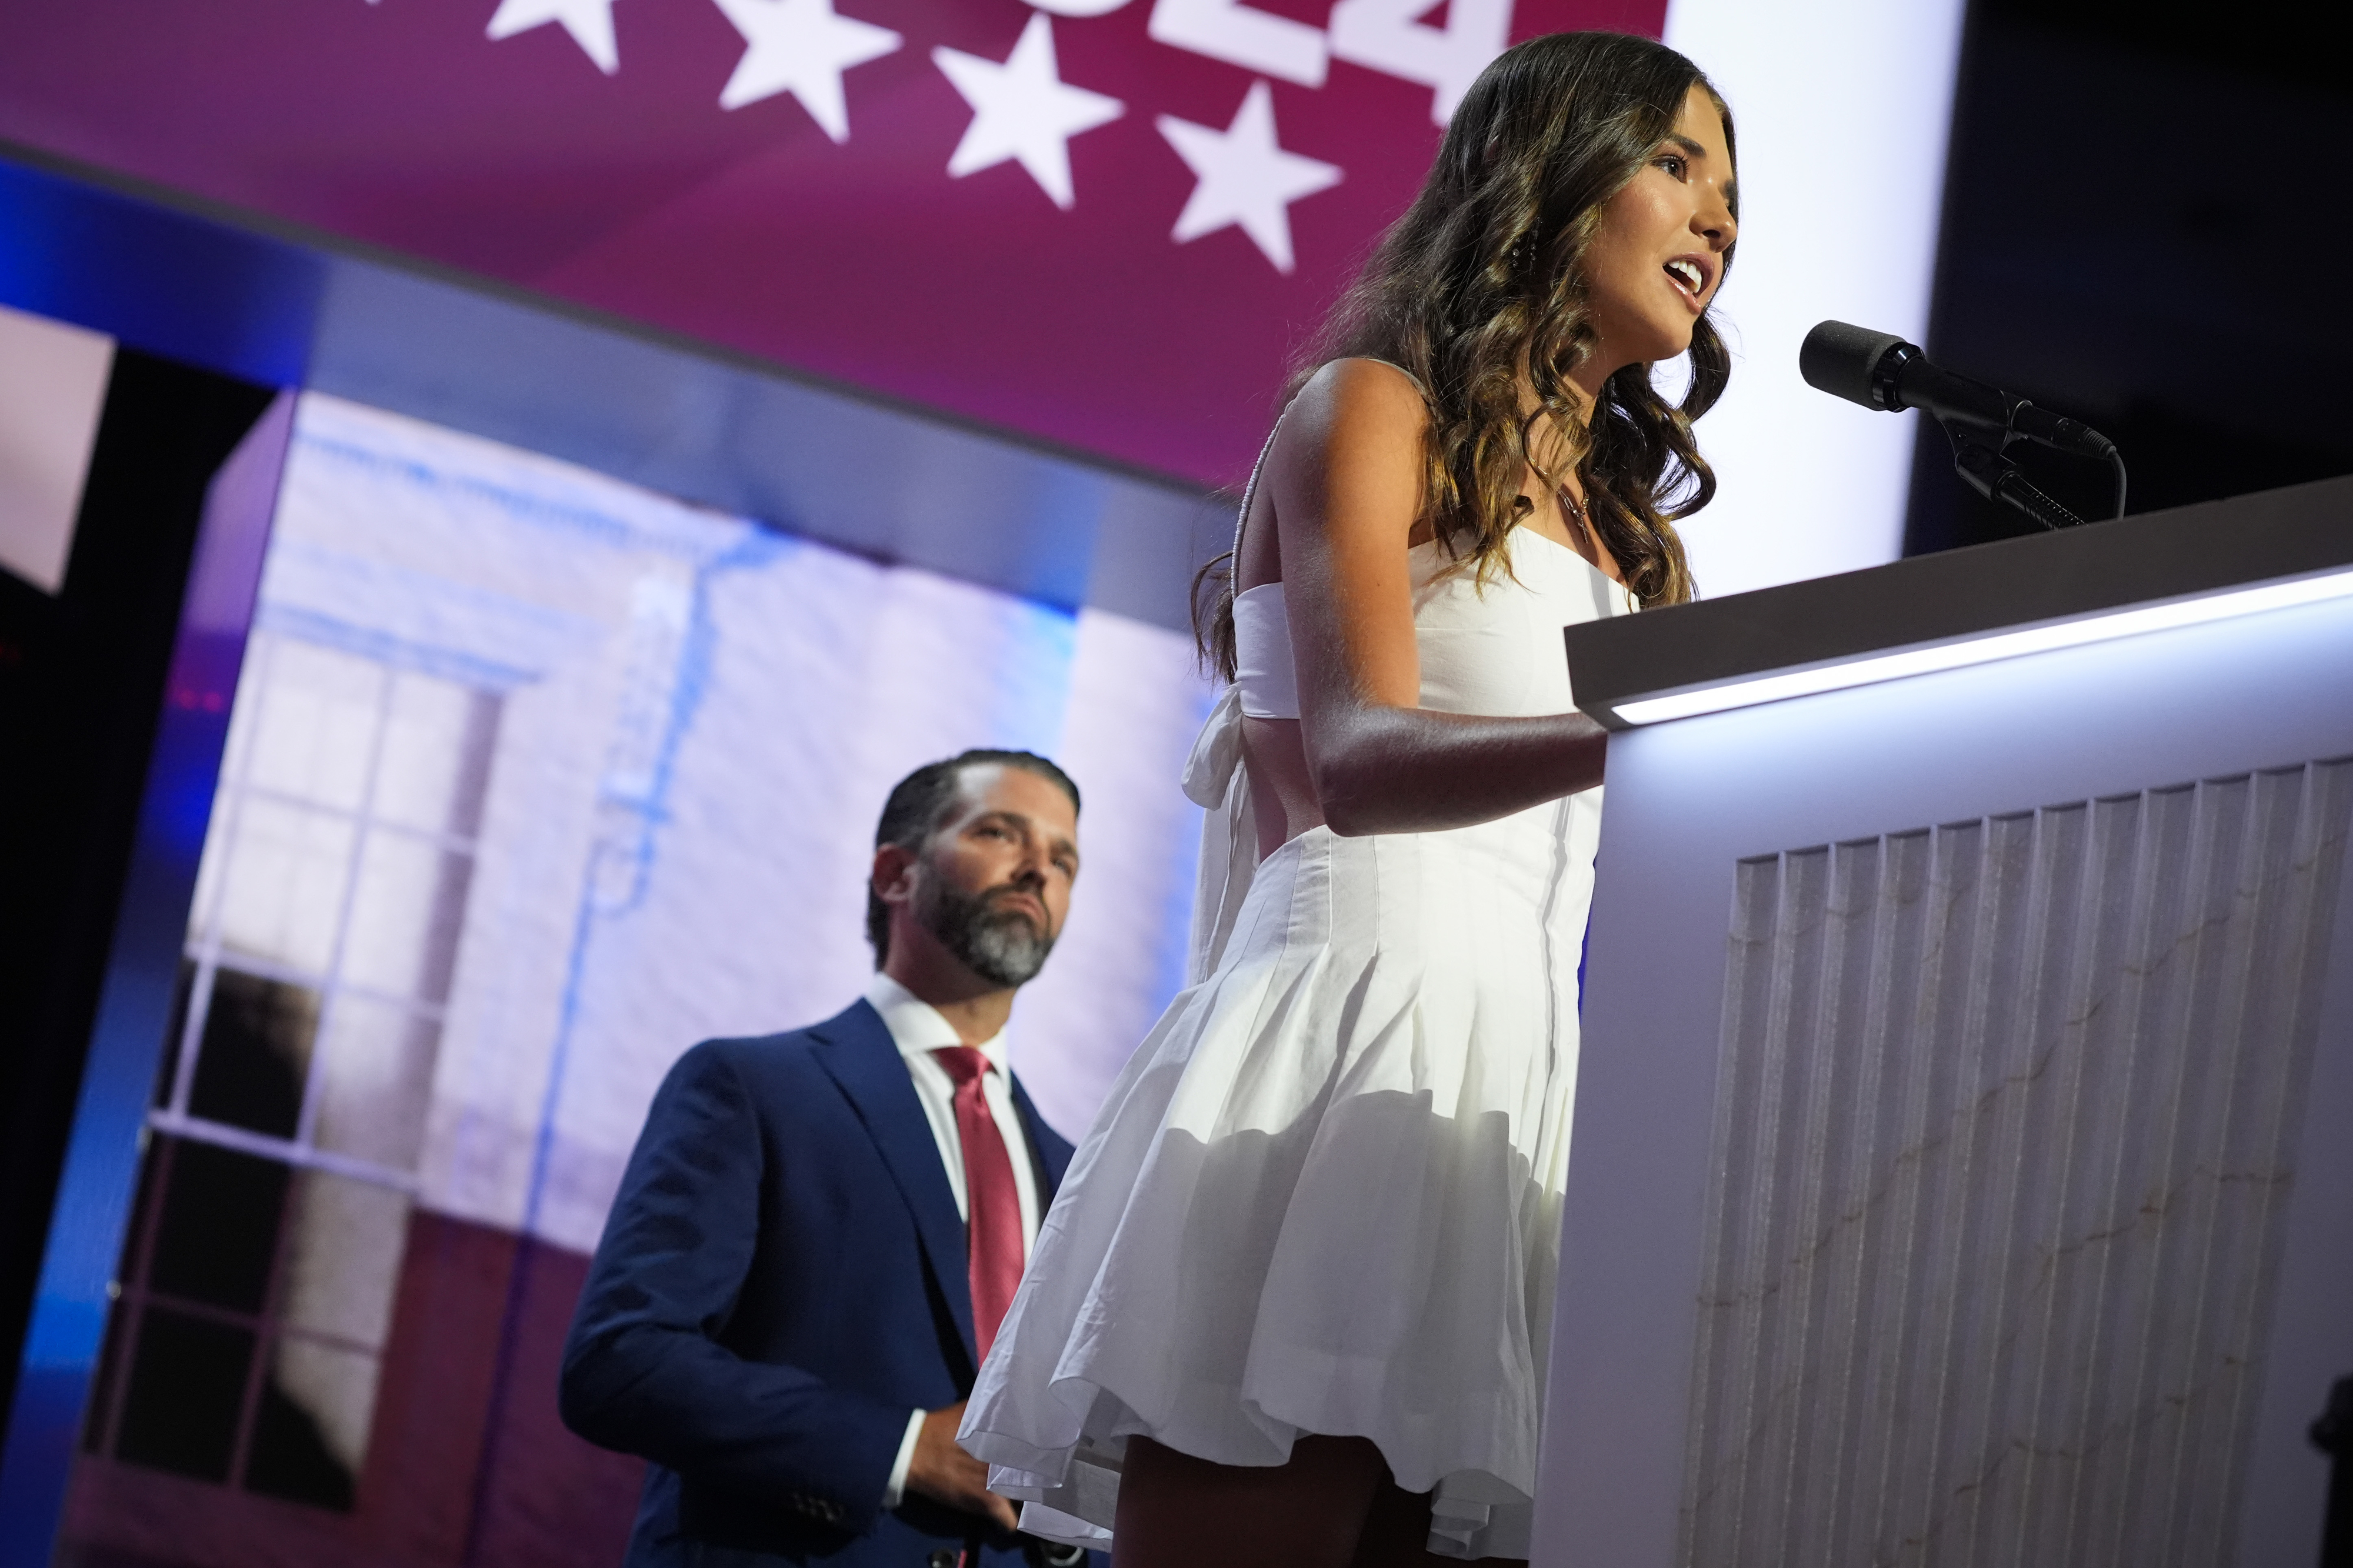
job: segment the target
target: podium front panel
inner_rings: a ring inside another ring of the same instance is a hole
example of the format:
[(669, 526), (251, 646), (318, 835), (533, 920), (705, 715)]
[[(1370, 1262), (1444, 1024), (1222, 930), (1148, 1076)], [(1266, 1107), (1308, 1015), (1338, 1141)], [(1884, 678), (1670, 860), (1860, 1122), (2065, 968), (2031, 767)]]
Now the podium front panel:
[(2342, 882), (2353, 806), (2353, 601), (2339, 600), (1625, 731), (1611, 738), (1549, 1395), (1535, 1561), (1549, 1565), (2000, 1564), (2004, 1568), (2307, 1563), (2316, 1561), (2328, 1470), (2304, 1431), (2353, 1362), (2353, 930)]

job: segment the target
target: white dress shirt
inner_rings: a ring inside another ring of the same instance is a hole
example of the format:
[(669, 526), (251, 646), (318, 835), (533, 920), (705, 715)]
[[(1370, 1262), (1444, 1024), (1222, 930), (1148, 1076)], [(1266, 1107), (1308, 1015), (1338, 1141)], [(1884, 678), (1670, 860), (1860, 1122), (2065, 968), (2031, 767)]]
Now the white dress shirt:
[[(955, 1079), (931, 1051), (965, 1044), (940, 1013), (889, 976), (878, 971), (864, 995), (880, 1015), (905, 1062), (935, 1142), (960, 1216), (969, 1219), (969, 1209), (964, 1158), (954, 1108)], [(1041, 1214), (1033, 1152), (1012, 1097), (1007, 1034), (1003, 1031), (977, 1047), (995, 1070), (983, 1074), (983, 1091), (1010, 1157), (1021, 1216), (1025, 1260), (1035, 1242)], [(886, 1486), (881, 1506), (888, 1510), (900, 1506), (925, 1410), (913, 1411)]]

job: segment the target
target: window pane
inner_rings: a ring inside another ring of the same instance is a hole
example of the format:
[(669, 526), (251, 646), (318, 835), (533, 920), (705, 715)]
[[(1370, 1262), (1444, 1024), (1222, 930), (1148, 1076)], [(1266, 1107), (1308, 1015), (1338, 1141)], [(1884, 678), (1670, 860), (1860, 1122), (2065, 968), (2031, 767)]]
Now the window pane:
[(322, 1048), (312, 1141), (320, 1147), (401, 1171), (413, 1170), (421, 1145), (440, 1030), (435, 1024), (392, 1005), (346, 993), (338, 997)]
[(372, 660), (292, 638), (275, 638), (261, 685), (245, 781), (248, 784), (349, 811), (358, 811), (363, 802), (381, 701), (385, 670)]
[(393, 673), (372, 814), (381, 819), (438, 833), (446, 829), (463, 763), (470, 705), (467, 689), (449, 682), (407, 673)]
[(191, 1115), (273, 1136), (291, 1138), (296, 1131), (319, 1018), (319, 995), (309, 988), (271, 981), (225, 967), (216, 971), (187, 1109)]
[(437, 1004), (447, 997), (451, 961), (457, 945), (471, 865), (470, 858), (447, 852), (429, 841), (402, 833), (372, 831), (365, 841), (340, 971), (343, 981)]
[(191, 1318), (159, 1309), (147, 1311), (141, 1321), (116, 1448), (119, 1459), (216, 1482), (227, 1481), (254, 1339), (249, 1331)]
[(375, 1395), (378, 1367), (376, 1358), (290, 1337), (280, 1342), (259, 1405), (244, 1483), (247, 1489), (342, 1512), (353, 1509)]
[(226, 848), (219, 927), (222, 942), (228, 949), (322, 974), (329, 968), (341, 915), (355, 828), (352, 823), (300, 807), (248, 795), (242, 803), (234, 837)]
[(396, 1190), (313, 1171), (298, 1172), (288, 1212), (288, 1230), (279, 1308), (282, 1336), (271, 1352), (269, 1384), (246, 1481), (249, 1489), (326, 1507), (348, 1509), (365, 1456), (375, 1396), (380, 1352), (388, 1336), (406, 1239), (409, 1200)]
[(158, 1140), (158, 1155), (168, 1148), (169, 1166), (163, 1177), (162, 1205), (147, 1286), (153, 1291), (239, 1312), (258, 1313), (265, 1302), (290, 1171), (279, 1163), (187, 1140)]
[(380, 1351), (387, 1336), (406, 1242), (409, 1199), (398, 1190), (313, 1171), (299, 1172), (288, 1215), (286, 1270), (279, 1309), (281, 1321), (290, 1330), (345, 1342), (359, 1349)]
[(432, 832), (470, 837), (477, 827), (478, 803), (498, 705), (495, 696), (445, 680), (411, 672), (394, 672), (372, 813), (380, 819)]

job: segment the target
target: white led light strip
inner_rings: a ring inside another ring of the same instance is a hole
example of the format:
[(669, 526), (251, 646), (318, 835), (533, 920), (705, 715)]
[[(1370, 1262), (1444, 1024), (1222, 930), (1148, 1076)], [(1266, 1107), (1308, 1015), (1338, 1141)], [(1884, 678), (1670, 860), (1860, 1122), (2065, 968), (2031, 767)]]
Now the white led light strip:
[(1615, 710), (1630, 725), (1646, 724), (1820, 693), (2353, 595), (2353, 569), (2005, 632), (1965, 641), (1911, 649), (1622, 703)]

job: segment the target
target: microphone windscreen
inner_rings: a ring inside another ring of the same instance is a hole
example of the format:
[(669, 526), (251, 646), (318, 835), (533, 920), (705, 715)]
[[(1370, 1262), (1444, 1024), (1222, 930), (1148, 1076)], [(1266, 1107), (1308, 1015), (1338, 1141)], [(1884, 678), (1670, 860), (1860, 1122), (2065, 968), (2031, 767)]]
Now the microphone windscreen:
[(1905, 342), (1896, 334), (1878, 332), (1836, 321), (1823, 321), (1811, 330), (1800, 347), (1799, 366), (1802, 378), (1816, 389), (1873, 409), (1882, 406), (1872, 397), (1871, 373), (1889, 349)]

